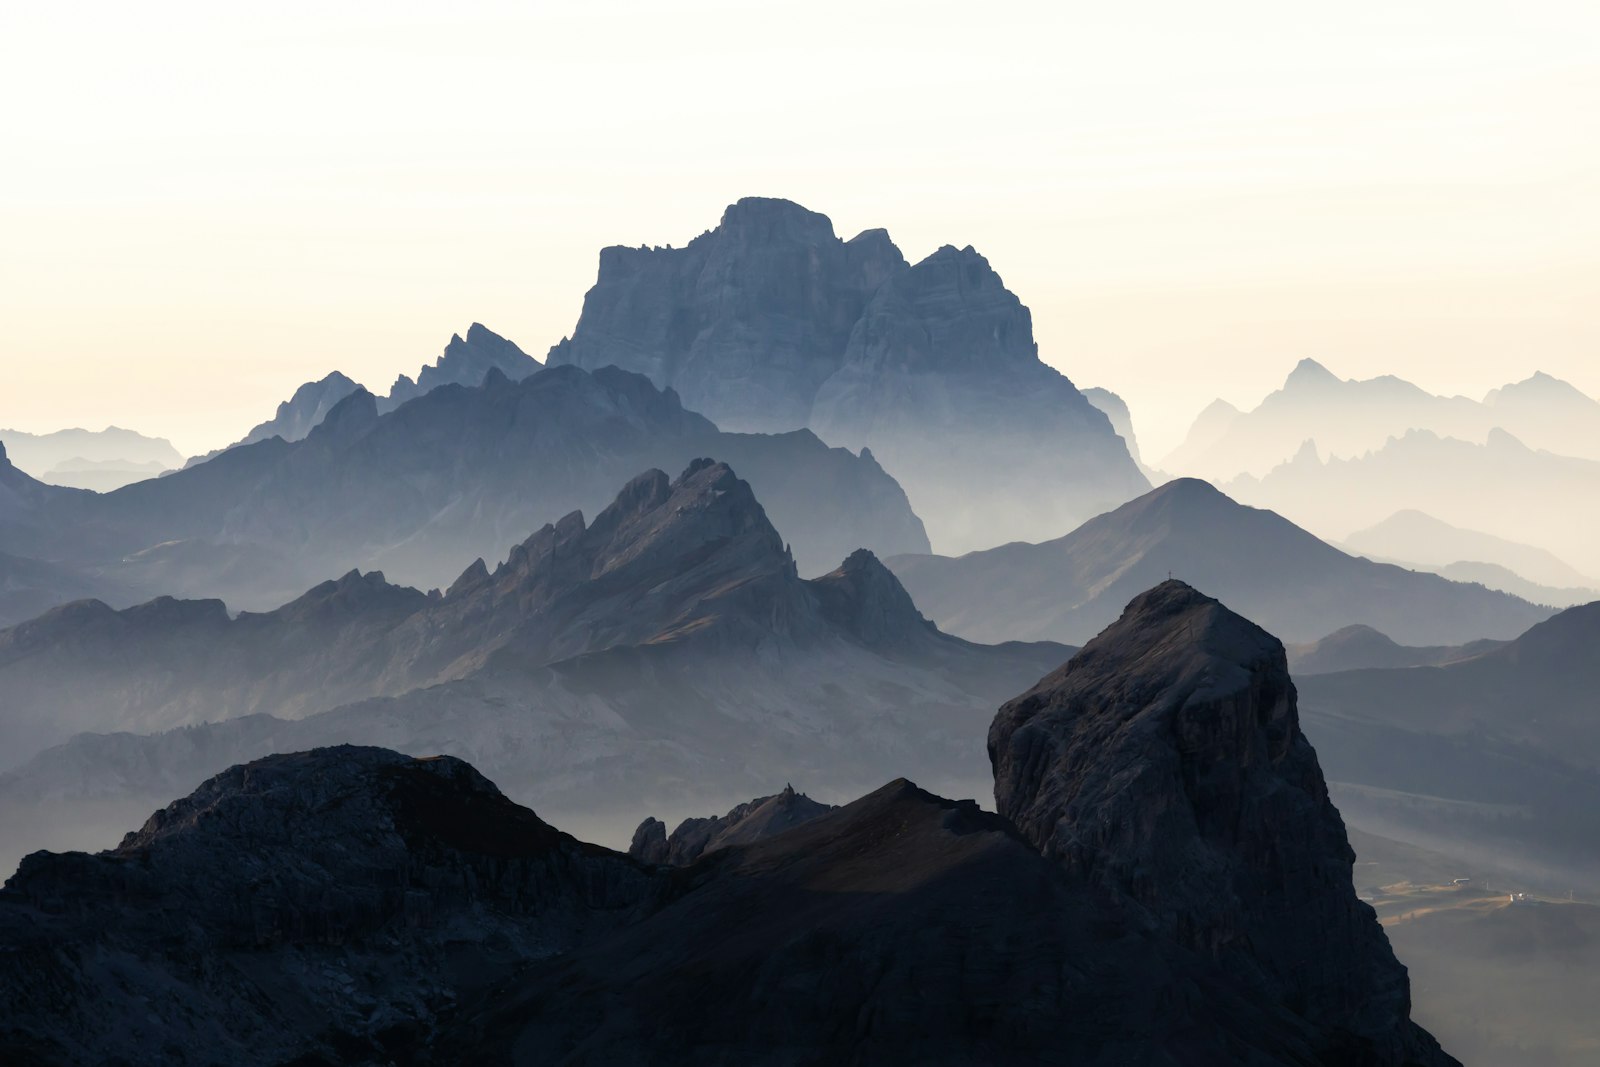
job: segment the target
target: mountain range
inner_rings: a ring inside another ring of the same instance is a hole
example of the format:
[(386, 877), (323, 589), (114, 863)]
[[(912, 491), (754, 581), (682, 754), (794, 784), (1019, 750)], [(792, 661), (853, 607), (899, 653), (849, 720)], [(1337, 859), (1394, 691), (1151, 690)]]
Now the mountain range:
[[(1409, 1016), (1409, 984), (1371, 910), (1354, 896), (1349, 843), (1298, 721), (1281, 643), (1176, 581), (1137, 597), (1116, 625), (996, 716), (989, 732), (999, 816), (896, 780), (837, 810), (768, 822), (681, 865), (659, 866), (579, 842), (513, 802), (468, 764), (448, 756), (418, 759), (377, 748), (326, 748), (234, 766), (155, 814), (110, 852), (30, 855), (0, 893), (0, 932), (14, 949), (0, 957), (0, 1054), (45, 1063), (136, 1059), (154, 1047), (171, 1063), (404, 1062), (895, 1063), (1269, 1064), (1446, 1067), (1454, 1062)], [(1131, 804), (1142, 817), (1107, 819)]]
[(1434, 666), (1362, 669), (1299, 676), (1306, 725), (1348, 817), (1373, 829), (1458, 855), (1499, 855), (1502, 866), (1519, 863), (1529, 880), (1566, 887), (1600, 882), (1600, 865), (1591, 846), (1600, 830), (1600, 737), (1594, 729), (1594, 694), (1600, 687), (1600, 667), (1593, 652), (1600, 644), (1600, 602), (1565, 610), (1506, 643)]
[[(23, 848), (57, 839), (38, 835), (103, 824), (228, 766), (267, 753), (349, 741), (461, 755), (495, 773), (517, 796), (590, 819), (649, 805), (725, 804), (778, 775), (850, 796), (897, 768), (952, 787), (970, 783), (989, 707), (1060, 659), (1066, 649), (1053, 643), (980, 646), (941, 633), (922, 617), (894, 577), (867, 550), (854, 550), (835, 571), (807, 581), (752, 491), (724, 464), (700, 458), (674, 482), (658, 470), (636, 477), (589, 524), (576, 512), (538, 530), (491, 571), (480, 558), (439, 594), (393, 585), (380, 574), (350, 572), (271, 612), (230, 617), (220, 602), (161, 599), (118, 612), (93, 600), (68, 605), (0, 633), (0, 739), (10, 773), (0, 776), (5, 848)], [(556, 376), (588, 378), (574, 368), (558, 368)]]
[(1379, 668), (1398, 667), (1439, 666), (1470, 658), (1500, 646), (1506, 642), (1486, 639), (1450, 646), (1416, 646), (1402, 645), (1372, 627), (1356, 624), (1339, 629), (1317, 640), (1287, 646), (1290, 667), (1297, 677), (1373, 667)]
[(1426, 569), (1460, 581), (1474, 581), (1537, 602), (1563, 607), (1600, 599), (1600, 580), (1583, 574), (1544, 549), (1447, 524), (1422, 512), (1407, 508), (1370, 527), (1350, 534), (1342, 541), (1344, 548), (1386, 562), (1400, 562), (1415, 569)]
[[(415, 379), (401, 373), (386, 395), (376, 399), (379, 412), (387, 412), (442, 385), (453, 384), (474, 387), (482, 385), (492, 369), (517, 382), (542, 366), (510, 341), (474, 322), (464, 337), (455, 333), (434, 363), (424, 365)], [(320, 424), (340, 401), (363, 387), (336, 369), (318, 381), (304, 383), (285, 401), (280, 404), (272, 418), (253, 427), (244, 437), (228, 446), (188, 460), (186, 467), (210, 460), (228, 449), (279, 437), (288, 442), (301, 440)]]
[(0, 428), (0, 448), (15, 466), (31, 476), (51, 484), (105, 491), (159, 474), (182, 464), (182, 456), (169, 441), (117, 427), (109, 427), (102, 431), (90, 431), (78, 428), (66, 429), (45, 434), (34, 434)]
[(1449, 525), (1544, 549), (1585, 574), (1600, 573), (1600, 461), (1564, 456), (1532, 448), (1503, 430), (1494, 429), (1481, 444), (1417, 429), (1391, 439), (1377, 450), (1351, 458), (1323, 457), (1310, 441), (1292, 458), (1260, 478), (1242, 476), (1221, 486), (1240, 501), (1273, 509), (1322, 536), (1337, 540), (1382, 521), (1400, 511), (1418, 510)]
[(599, 511), (628, 477), (651, 466), (679, 469), (698, 455), (726, 457), (751, 479), (808, 573), (819, 573), (860, 546), (882, 553), (927, 550), (926, 535), (899, 487), (869, 455), (828, 448), (807, 430), (781, 435), (726, 434), (638, 374), (558, 366), (514, 382), (493, 369), (479, 386), (444, 385), (385, 414), (364, 389), (347, 395), (303, 441), (271, 439), (228, 450), (206, 463), (102, 496), (45, 486), (0, 465), (0, 550), (90, 573), (142, 593), (225, 599), (231, 610), (275, 606), (321, 579), (356, 568), (377, 569), (420, 588), (448, 585), (468, 559), (495, 559), (528, 532), (573, 510)]
[(719, 225), (681, 248), (606, 248), (574, 333), (551, 349), (546, 363), (596, 369), (611, 365), (641, 372), (726, 428), (777, 433), (807, 426), (832, 445), (870, 449), (902, 484), (940, 551), (966, 551), (1021, 537), (1050, 537), (1147, 489), (1148, 483), (1107, 418), (1067, 378), (1040, 360), (1028, 311), (977, 251), (946, 245), (912, 266), (880, 229), (843, 241), (826, 217), (784, 200), (748, 198), (729, 206)]
[(1170, 474), (1203, 477), (1222, 485), (1241, 475), (1262, 476), (1294, 455), (1306, 440), (1314, 440), (1323, 455), (1347, 460), (1382, 448), (1389, 439), (1417, 429), (1481, 444), (1493, 429), (1506, 431), (1536, 449), (1600, 461), (1600, 403), (1563, 381), (1542, 373), (1489, 392), (1481, 402), (1463, 396), (1440, 397), (1392, 375), (1363, 380), (1341, 379), (1313, 359), (1300, 360), (1281, 387), (1247, 412), (1218, 399), (1197, 418), (1183, 443), (1157, 464)]
[(1308, 642), (1344, 626), (1364, 623), (1406, 644), (1457, 644), (1481, 638), (1511, 638), (1551, 612), (1505, 594), (1347, 555), (1273, 512), (1240, 505), (1205, 481), (1178, 478), (1062, 537), (1039, 544), (1016, 543), (959, 557), (899, 556), (887, 561), (921, 609), (948, 631), (976, 640), (1045, 639), (1081, 643), (1114, 619), (1128, 598), (1171, 574), (1204, 585), (1291, 642)]

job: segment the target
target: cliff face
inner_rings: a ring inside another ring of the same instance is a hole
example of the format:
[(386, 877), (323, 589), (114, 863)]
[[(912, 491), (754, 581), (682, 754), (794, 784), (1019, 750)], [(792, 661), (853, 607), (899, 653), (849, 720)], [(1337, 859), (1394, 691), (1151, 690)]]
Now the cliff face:
[(940, 551), (964, 551), (1015, 539), (1044, 540), (1143, 491), (1148, 484), (1109, 422), (1065, 377), (1039, 360), (1028, 310), (975, 250), (946, 247), (909, 267), (882, 230), (870, 230), (847, 242), (837, 239), (827, 218), (785, 201), (747, 198), (730, 207), (719, 226), (680, 249), (606, 249), (573, 337), (552, 348), (548, 361), (596, 368), (613, 364), (645, 374), (727, 429), (774, 431), (809, 426), (832, 445), (871, 449), (904, 485)]
[(1141, 494), (1149, 485), (1109, 421), (1066, 377), (1039, 359), (1029, 311), (974, 249), (945, 246), (880, 287), (853, 330), (840, 369), (823, 384), (814, 401), (810, 423), (824, 439), (851, 448), (867, 446), (900, 479), (939, 551), (956, 554), (1014, 540), (1038, 541), (1062, 535), (1096, 513)]
[(1353, 855), (1311, 746), (1301, 732), (1283, 645), (1267, 633), (1181, 582), (1169, 581), (1136, 598), (1117, 621), (1059, 670), (999, 710), (988, 737), (998, 807), (1045, 856), (1122, 901), (1151, 928), (1215, 962), (1257, 994), (1308, 1022), (1324, 1062), (1391, 1064), (1451, 1062), (1409, 1017), (1409, 984), (1370, 908), (1356, 899), (1351, 880)]
[(588, 294), (574, 335), (551, 349), (549, 364), (572, 363), (591, 369), (613, 364), (635, 370), (677, 390), (689, 407), (706, 413), (727, 431), (787, 431), (805, 426), (817, 388), (839, 366), (850, 332), (870, 297), (883, 280), (906, 269), (905, 261), (883, 231), (869, 231), (848, 242), (838, 239), (828, 218), (781, 199), (746, 198), (727, 208), (718, 227), (680, 249), (611, 247), (601, 251), (598, 280)]

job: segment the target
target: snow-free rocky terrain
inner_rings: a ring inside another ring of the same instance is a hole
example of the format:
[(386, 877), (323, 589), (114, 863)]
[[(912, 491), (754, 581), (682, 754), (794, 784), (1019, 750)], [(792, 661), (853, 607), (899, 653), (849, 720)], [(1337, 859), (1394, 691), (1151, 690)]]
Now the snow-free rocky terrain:
[(155, 815), (108, 853), (29, 856), (0, 893), (0, 1058), (16, 1063), (360, 1063), (929, 1064), (1020, 1063), (1442, 1067), (1455, 1062), (1409, 1019), (1408, 983), (1370, 909), (1354, 899), (1350, 847), (1299, 725), (1280, 643), (1179, 582), (1136, 598), (1120, 621), (1059, 671), (1001, 710), (990, 732), (1000, 816), (896, 780), (843, 807), (706, 850), (686, 866), (659, 866), (581, 843), (510, 801), (465, 762), (347, 746), (274, 757), (230, 769)]

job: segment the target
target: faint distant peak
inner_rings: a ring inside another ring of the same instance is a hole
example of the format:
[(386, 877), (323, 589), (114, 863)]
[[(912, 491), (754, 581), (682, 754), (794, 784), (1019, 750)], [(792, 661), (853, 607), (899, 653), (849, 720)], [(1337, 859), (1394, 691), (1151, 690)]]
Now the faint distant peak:
[(1536, 371), (1530, 377), (1490, 391), (1485, 395), (1483, 403), (1488, 406), (1523, 400), (1544, 401), (1558, 400), (1588, 406), (1600, 406), (1600, 402), (1589, 396), (1570, 383), (1542, 371)]
[(1299, 389), (1323, 387), (1339, 384), (1343, 381), (1314, 359), (1304, 358), (1298, 362), (1285, 381), (1284, 389)]

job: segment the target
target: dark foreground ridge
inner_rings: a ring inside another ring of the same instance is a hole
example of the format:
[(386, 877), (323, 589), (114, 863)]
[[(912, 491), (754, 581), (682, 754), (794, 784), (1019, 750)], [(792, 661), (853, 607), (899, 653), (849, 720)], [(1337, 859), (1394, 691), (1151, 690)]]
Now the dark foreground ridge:
[(268, 758), (221, 773), (102, 855), (34, 853), (0, 893), (0, 1061), (26, 1063), (335, 1063), (972, 1064), (976, 1063), (1410, 1065), (1452, 1064), (1406, 1016), (1406, 976), (1349, 886), (1349, 849), (1299, 730), (1277, 641), (1176, 582), (1138, 599), (1118, 626), (995, 720), (997, 795), (1013, 821), (897, 780), (845, 807), (822, 812), (791, 789), (679, 829), (676, 867), (664, 832), (640, 834), (649, 862), (580, 843), (509, 800), (465, 762), (347, 746)]

